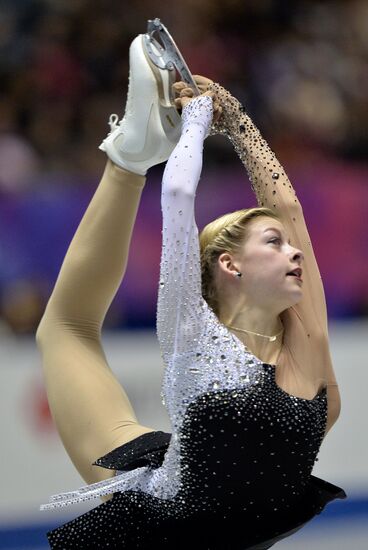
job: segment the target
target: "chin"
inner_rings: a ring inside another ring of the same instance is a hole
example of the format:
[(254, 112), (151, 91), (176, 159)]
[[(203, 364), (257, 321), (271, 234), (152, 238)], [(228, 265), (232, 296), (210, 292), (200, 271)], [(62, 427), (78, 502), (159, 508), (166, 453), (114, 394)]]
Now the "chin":
[(302, 298), (303, 298), (303, 294), (301, 293), (300, 292), (300, 296), (296, 298), (295, 299), (291, 305), (296, 305), (301, 302)]
[(294, 298), (290, 299), (290, 296), (287, 305), (286, 304), (285, 309), (287, 309), (291, 307), (300, 303), (303, 297), (303, 293), (301, 292), (299, 296), (294, 296)]

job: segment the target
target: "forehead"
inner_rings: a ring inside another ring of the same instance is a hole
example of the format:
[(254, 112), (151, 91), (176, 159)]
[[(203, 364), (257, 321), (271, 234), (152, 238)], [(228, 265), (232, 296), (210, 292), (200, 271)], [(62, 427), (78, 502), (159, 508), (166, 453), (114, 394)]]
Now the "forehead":
[(254, 239), (259, 240), (270, 235), (272, 236), (272, 232), (275, 234), (280, 234), (282, 238), (286, 240), (290, 243), (290, 239), (288, 234), (286, 232), (285, 228), (281, 222), (275, 219), (270, 217), (265, 217), (263, 216), (253, 219), (249, 225), (250, 233), (248, 234), (250, 239)]
[(253, 234), (263, 234), (267, 230), (273, 228), (279, 231), (284, 234), (285, 233), (285, 229), (282, 223), (275, 219), (270, 217), (258, 217), (250, 222), (250, 227)]

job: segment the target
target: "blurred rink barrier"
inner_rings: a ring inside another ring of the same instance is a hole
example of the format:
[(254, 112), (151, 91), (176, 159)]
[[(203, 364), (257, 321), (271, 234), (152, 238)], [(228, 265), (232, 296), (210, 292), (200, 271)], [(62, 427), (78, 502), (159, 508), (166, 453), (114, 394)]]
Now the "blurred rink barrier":
[[(83, 486), (84, 482), (74, 468), (60, 441), (50, 414), (43, 382), (40, 355), (32, 337), (4, 337), (1, 341), (1, 357), (0, 380), (2, 392), (1, 437), (1, 458), (0, 549), (29, 549), (36, 550), (48, 548), (45, 532), (100, 504), (98, 500), (78, 504), (61, 511), (39, 512), (39, 505), (48, 501), (49, 495)], [(341, 416), (324, 441), (313, 474), (344, 488), (349, 498), (330, 503), (325, 510), (296, 535), (278, 544), (280, 548), (306, 549), (363, 550), (368, 547), (368, 441), (366, 435), (368, 372), (366, 368), (368, 321), (330, 322), (331, 351), (342, 399)], [(157, 338), (153, 331), (108, 332), (103, 332), (103, 341), (109, 363), (128, 393), (140, 422), (157, 430), (170, 431), (169, 419), (160, 398), (163, 369)]]

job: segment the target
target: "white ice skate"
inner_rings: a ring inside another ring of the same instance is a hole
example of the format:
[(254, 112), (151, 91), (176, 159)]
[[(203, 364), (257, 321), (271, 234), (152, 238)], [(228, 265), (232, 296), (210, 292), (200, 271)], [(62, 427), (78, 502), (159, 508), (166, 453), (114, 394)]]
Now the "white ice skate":
[[(181, 118), (175, 106), (172, 85), (176, 80), (176, 69), (182, 80), (192, 87), (195, 95), (200, 94), (193, 78), (181, 54), (165, 27), (161, 24), (159, 18), (148, 22), (148, 32), (144, 35), (138, 35), (131, 44), (129, 52), (130, 69), (129, 74), (129, 85), (124, 117), (119, 122), (117, 114), (111, 115), (109, 123), (111, 130), (109, 134), (99, 147), (116, 165), (143, 176), (151, 166), (158, 164), (167, 160), (179, 139), (181, 128)], [(157, 32), (165, 47), (160, 44), (154, 37)]]

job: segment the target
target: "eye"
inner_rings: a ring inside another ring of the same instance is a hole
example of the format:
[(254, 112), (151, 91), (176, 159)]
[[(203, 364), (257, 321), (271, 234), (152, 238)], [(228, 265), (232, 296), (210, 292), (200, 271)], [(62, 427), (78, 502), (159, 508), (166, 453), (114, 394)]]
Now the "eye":
[(279, 238), (274, 238), (269, 241), (270, 242), (276, 242), (277, 241), (281, 243), (281, 239)]

